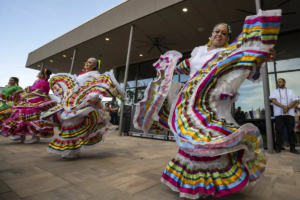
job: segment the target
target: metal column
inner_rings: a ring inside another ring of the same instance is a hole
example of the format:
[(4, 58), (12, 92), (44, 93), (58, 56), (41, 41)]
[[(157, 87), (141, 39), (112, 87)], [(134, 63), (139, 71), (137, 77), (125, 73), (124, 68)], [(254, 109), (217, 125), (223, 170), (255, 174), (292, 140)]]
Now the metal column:
[[(124, 88), (123, 88), (126, 93), (126, 87), (127, 83), (128, 73), (130, 57), (131, 48), (133, 32), (133, 25), (131, 25), (129, 40), (127, 56), (125, 72), (124, 79)], [(119, 125), (119, 136), (123, 136), (123, 132), (122, 131), (123, 127), (123, 123), (124, 107), (124, 102), (122, 102), (121, 105), (121, 109)]]
[(74, 73), (73, 72), (73, 68), (76, 55), (76, 53), (77, 49), (75, 47), (73, 54), (71, 66), (70, 70), (70, 74)]
[[(265, 114), (266, 131), (267, 139), (267, 144), (268, 152), (269, 154), (273, 154), (273, 143), (272, 128), (271, 119), (270, 102), (269, 98), (270, 94), (269, 87), (268, 70), (267, 65), (264, 65), (262, 69), (263, 73), (263, 90), (264, 96)], [(260, 8), (261, 10), (261, 4), (260, 0), (255, 0), (257, 14), (259, 10)]]
[(41, 72), (44, 68), (44, 62), (43, 60), (41, 67)]

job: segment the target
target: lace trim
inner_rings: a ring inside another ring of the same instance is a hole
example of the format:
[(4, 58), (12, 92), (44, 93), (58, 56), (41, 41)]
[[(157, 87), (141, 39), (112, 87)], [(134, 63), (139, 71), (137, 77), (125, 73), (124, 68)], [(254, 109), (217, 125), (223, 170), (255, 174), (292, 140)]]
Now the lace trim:
[[(184, 193), (180, 192), (180, 190), (176, 187), (175, 187), (170, 183), (164, 179), (162, 178), (161, 177), (161, 182), (165, 184), (170, 187), (173, 191), (178, 192), (179, 192), (179, 195), (181, 197), (185, 198), (194, 199), (205, 198), (209, 196), (210, 195), (199, 193), (198, 193), (194, 195), (186, 193)], [(213, 196), (214, 196), (214, 193), (210, 194)]]
[(193, 161), (186, 157), (178, 153), (175, 159), (180, 161), (180, 163), (185, 165), (188, 169), (192, 170), (203, 169), (212, 169), (210, 168), (224, 169), (228, 164), (230, 162), (228, 158), (227, 154), (222, 155), (219, 159), (212, 161), (200, 162), (202, 161)]

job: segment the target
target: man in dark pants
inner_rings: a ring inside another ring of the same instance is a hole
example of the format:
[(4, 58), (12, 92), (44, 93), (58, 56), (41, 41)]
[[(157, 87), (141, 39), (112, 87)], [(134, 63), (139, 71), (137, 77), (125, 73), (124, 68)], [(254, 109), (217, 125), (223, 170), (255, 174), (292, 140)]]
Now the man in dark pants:
[(276, 148), (275, 152), (280, 154), (281, 150), (281, 144), (283, 139), (283, 135), (284, 129), (285, 127), (287, 129), (290, 146), (290, 152), (295, 154), (299, 154), (299, 153), (295, 148), (295, 142), (296, 140), (294, 131), (295, 123), (295, 116), (294, 107), (299, 99), (292, 90), (285, 88), (286, 82), (284, 79), (281, 78), (277, 80), (278, 89), (274, 90), (270, 96), (270, 98), (274, 104), (273, 107), (275, 119), (276, 130)]
[(119, 108), (117, 100), (116, 102), (115, 100), (114, 105), (111, 106), (111, 123), (114, 125), (118, 125), (118, 112)]

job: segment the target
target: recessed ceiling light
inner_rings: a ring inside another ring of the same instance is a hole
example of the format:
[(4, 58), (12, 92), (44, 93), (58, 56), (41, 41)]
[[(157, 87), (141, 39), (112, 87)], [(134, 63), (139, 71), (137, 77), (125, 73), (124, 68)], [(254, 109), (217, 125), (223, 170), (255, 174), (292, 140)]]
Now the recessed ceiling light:
[(66, 55), (63, 55), (63, 57), (66, 57)]
[(141, 57), (144, 55), (142, 54), (138, 55)]
[(105, 38), (106, 41), (109, 41), (109, 38)]
[(53, 62), (53, 60), (50, 60), (50, 62)]
[(36, 65), (39, 67), (40, 67), (40, 65)]
[(201, 27), (197, 29), (199, 30), (198, 31), (200, 32), (204, 30), (205, 29)]
[(187, 12), (189, 10), (187, 8), (183, 8), (183, 12)]

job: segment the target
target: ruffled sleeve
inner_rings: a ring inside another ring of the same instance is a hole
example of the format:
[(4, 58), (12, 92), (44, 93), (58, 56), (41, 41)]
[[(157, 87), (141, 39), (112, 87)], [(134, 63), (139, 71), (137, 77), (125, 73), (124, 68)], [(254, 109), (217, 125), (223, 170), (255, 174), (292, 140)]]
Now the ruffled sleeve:
[(178, 64), (175, 68), (175, 72), (178, 74), (186, 75), (190, 75), (190, 64), (191, 60), (195, 57), (199, 49), (199, 47), (195, 47), (191, 53), (191, 58), (183, 60), (183, 61)]
[(253, 65), (252, 70), (247, 79), (253, 82), (260, 82), (261, 80), (262, 72), (262, 68), (267, 66), (266, 65), (264, 62), (261, 66), (261, 67), (254, 66)]

